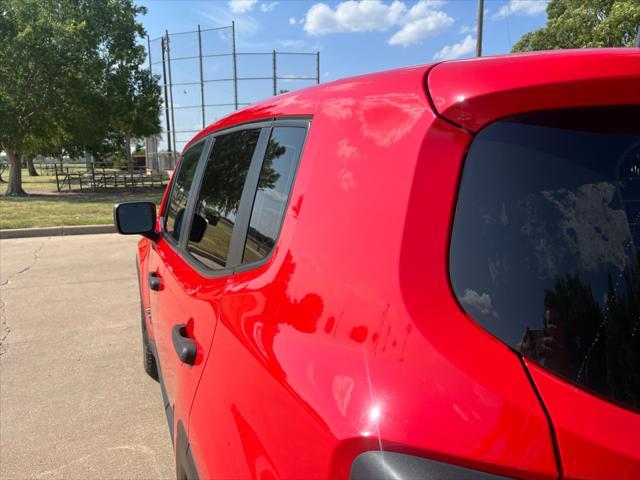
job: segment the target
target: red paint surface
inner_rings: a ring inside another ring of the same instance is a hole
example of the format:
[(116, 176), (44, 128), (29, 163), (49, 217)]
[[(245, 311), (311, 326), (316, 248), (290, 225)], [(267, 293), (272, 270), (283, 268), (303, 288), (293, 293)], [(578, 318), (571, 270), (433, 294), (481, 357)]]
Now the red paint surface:
[[(191, 450), (202, 478), (262, 478), (347, 477), (354, 457), (365, 450), (382, 449), (413, 454), (517, 478), (558, 478), (550, 429), (543, 409), (517, 355), (469, 319), (456, 303), (447, 278), (449, 241), (460, 173), (472, 132), (496, 118), (531, 110), (637, 101), (638, 92), (628, 88), (640, 55), (626, 50), (540, 54), (461, 62), (398, 70), (340, 81), (276, 97), (242, 110), (210, 126), (195, 138), (241, 123), (276, 117), (306, 115), (313, 119), (278, 242), (268, 263), (257, 269), (218, 279), (206, 279), (190, 268), (164, 239), (151, 250), (143, 239), (140, 251), (143, 291), (147, 269), (159, 269), (166, 289), (150, 296), (166, 296), (152, 327), (178, 420), (187, 425)], [(611, 478), (605, 465), (613, 464), (622, 477), (638, 473), (633, 434), (639, 415), (619, 409), (574, 388), (533, 366), (531, 371), (556, 428), (562, 465), (570, 477)], [(171, 326), (187, 322), (200, 352), (193, 370), (169, 360)], [(425, 89), (427, 81), (438, 112), (468, 130), (452, 125), (435, 115)], [(581, 414), (590, 414), (589, 422), (580, 423)]]

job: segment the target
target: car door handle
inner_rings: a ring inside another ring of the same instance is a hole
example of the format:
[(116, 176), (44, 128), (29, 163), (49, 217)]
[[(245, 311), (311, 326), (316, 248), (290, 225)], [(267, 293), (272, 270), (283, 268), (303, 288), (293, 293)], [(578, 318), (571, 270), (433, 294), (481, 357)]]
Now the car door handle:
[(191, 365), (195, 364), (197, 349), (195, 341), (187, 337), (187, 330), (185, 324), (176, 324), (172, 330), (172, 340), (174, 348), (181, 362)]
[(160, 290), (161, 282), (161, 280), (159, 276), (154, 272), (150, 272), (148, 276), (148, 281), (150, 290), (158, 291)]

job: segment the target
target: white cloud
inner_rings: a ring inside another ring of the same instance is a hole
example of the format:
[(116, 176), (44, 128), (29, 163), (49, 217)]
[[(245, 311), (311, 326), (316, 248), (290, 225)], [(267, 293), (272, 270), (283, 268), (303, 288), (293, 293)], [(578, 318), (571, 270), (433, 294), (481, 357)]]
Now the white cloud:
[(273, 10), (279, 3), (278, 1), (271, 1), (273, 2), (265, 3), (261, 3), (260, 8), (261, 12), (269, 12)]
[[(259, 23), (250, 15), (245, 14), (241, 15), (233, 14), (221, 4), (216, 3), (212, 3), (202, 10), (201, 14), (209, 21), (211, 26), (230, 26), (232, 21), (235, 21), (236, 33), (239, 45), (246, 41), (247, 37), (255, 35), (260, 29)], [(230, 30), (220, 30), (219, 34), (222, 40), (228, 40), (230, 43)], [(244, 44), (245, 47), (249, 47), (249, 45)]]
[(466, 35), (464, 39), (455, 44), (445, 46), (433, 56), (433, 60), (449, 60), (459, 58), (473, 52), (476, 46), (476, 39), (470, 35)]
[(502, 6), (496, 14), (491, 18), (495, 19), (504, 18), (513, 15), (520, 15), (533, 16), (545, 12), (549, 0), (510, 0), (508, 4)]
[(462, 34), (466, 34), (473, 33), (477, 32), (477, 25), (472, 27), (467, 25), (462, 25), (458, 31), (458, 33)]
[(497, 318), (497, 314), (494, 310), (490, 296), (486, 293), (480, 294), (474, 290), (470, 289), (466, 289), (462, 297), (458, 297), (463, 306), (473, 308), (479, 311), (481, 314), (486, 315), (490, 313)]
[(301, 48), (305, 46), (305, 41), (303, 40), (286, 39), (284, 40), (278, 40), (278, 44), (285, 48)]
[(429, 12), (429, 15), (421, 19), (412, 21), (403, 26), (401, 30), (395, 33), (387, 42), (391, 45), (398, 45), (407, 46), (418, 43), (422, 40), (428, 37), (437, 35), (443, 32), (450, 27), (454, 20), (445, 13), (441, 11)]
[(295, 17), (290, 17), (289, 19), (289, 23), (290, 25), (294, 25), (298, 22), (297, 21)]
[(257, 0), (229, 0), (228, 4), (229, 6), (229, 10), (233, 13), (240, 14), (248, 12), (252, 10), (254, 6), (257, 2)]
[(385, 3), (380, 0), (349, 0), (339, 3), (334, 9), (323, 3), (316, 3), (306, 13), (304, 28), (308, 34), (316, 36), (345, 32), (361, 32), (384, 31), (394, 28), (400, 28), (389, 39), (389, 44), (405, 46), (419, 42), (425, 38), (441, 33), (454, 23), (454, 19), (442, 11), (437, 9), (445, 2), (438, 0), (420, 0), (409, 9), (403, 1), (395, 0), (390, 3)]

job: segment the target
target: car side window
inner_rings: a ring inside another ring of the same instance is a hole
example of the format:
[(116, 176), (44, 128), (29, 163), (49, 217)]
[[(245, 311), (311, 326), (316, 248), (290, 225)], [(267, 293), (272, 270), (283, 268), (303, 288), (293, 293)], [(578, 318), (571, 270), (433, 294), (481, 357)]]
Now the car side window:
[(273, 248), (282, 223), (294, 175), (303, 145), (306, 133), (306, 128), (300, 127), (275, 127), (272, 132), (262, 165), (245, 244), (242, 263), (245, 264), (260, 260), (268, 255)]
[(200, 157), (206, 142), (202, 141), (192, 147), (183, 154), (178, 166), (178, 170), (171, 191), (171, 196), (168, 202), (167, 213), (165, 217), (165, 231), (174, 241), (179, 241), (180, 232), (183, 218), (196, 169)]
[(190, 254), (209, 268), (220, 269), (225, 267), (236, 217), (245, 182), (260, 133), (260, 129), (247, 129), (216, 137), (210, 157), (206, 165), (198, 198), (195, 206), (190, 236), (187, 248)]

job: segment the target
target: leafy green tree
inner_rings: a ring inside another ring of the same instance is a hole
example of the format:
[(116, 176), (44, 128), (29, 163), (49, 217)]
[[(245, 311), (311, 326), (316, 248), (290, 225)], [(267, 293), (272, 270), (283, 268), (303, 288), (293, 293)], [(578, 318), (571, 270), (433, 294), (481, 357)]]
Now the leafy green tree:
[(547, 7), (547, 25), (524, 35), (515, 45), (512, 50), (516, 52), (578, 48), (619, 47), (631, 46), (635, 40), (638, 27), (640, 23), (640, 0), (551, 0)]
[(6, 195), (23, 195), (20, 166), (22, 157), (43, 154), (61, 157), (65, 154), (73, 156), (80, 155), (85, 151), (100, 152), (113, 145), (113, 138), (121, 139), (120, 150), (129, 148), (129, 139), (159, 133), (160, 90), (156, 79), (141, 67), (145, 57), (144, 48), (137, 41), (144, 36), (143, 26), (135, 19), (146, 9), (134, 5), (132, 0), (0, 0), (0, 144), (11, 164)]

